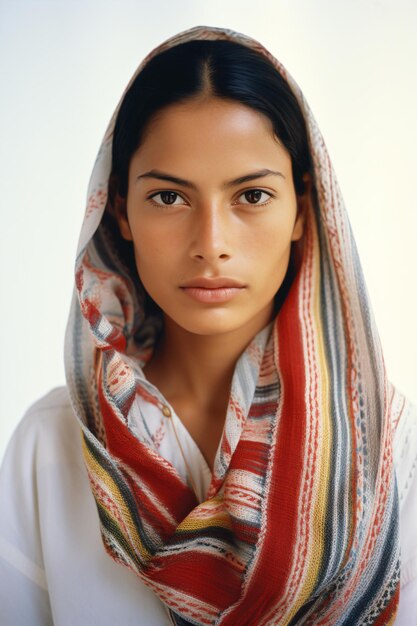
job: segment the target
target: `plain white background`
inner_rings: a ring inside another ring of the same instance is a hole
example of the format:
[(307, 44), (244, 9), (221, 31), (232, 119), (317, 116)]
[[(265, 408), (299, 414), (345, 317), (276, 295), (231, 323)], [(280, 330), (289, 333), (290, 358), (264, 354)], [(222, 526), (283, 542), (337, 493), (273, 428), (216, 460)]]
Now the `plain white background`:
[(72, 287), (75, 248), (82, 219), (89, 176), (105, 128), (128, 80), (143, 57), (160, 42), (177, 32), (199, 24), (230, 27), (258, 39), (280, 59), (301, 86), (326, 140), (353, 226), (384, 349), (389, 378), (416, 402), (417, 398), (417, 202), (416, 198), (417, 140), (417, 4), (412, 0), (227, 0), (151, 0), (55, 0), (0, 0), (0, 156), (1, 190), (0, 270), (1, 274), (0, 458), (11, 432), (29, 405), (52, 387), (64, 383), (63, 340)]

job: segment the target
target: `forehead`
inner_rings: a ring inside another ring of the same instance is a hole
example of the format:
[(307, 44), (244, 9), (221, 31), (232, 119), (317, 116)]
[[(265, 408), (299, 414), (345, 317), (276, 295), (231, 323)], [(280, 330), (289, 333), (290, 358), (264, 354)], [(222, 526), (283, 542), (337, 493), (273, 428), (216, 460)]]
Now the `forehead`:
[(131, 166), (136, 167), (175, 167), (182, 170), (201, 171), (214, 174), (225, 170), (270, 167), (291, 168), (291, 161), (288, 153), (274, 134), (271, 121), (264, 115), (241, 103), (217, 98), (193, 99), (192, 100), (167, 107), (158, 112), (150, 122), (139, 148), (133, 156)]

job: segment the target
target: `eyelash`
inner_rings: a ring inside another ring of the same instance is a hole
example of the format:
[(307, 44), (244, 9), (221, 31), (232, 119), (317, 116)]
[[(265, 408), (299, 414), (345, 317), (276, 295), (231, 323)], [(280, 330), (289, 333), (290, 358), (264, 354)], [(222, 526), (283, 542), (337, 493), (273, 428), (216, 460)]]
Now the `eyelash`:
[[(153, 205), (162, 208), (168, 208), (174, 206), (178, 206), (177, 204), (161, 203), (156, 202), (154, 198), (164, 193), (172, 193), (176, 195), (175, 201), (178, 197), (184, 199), (181, 194), (172, 190), (167, 189), (162, 191), (153, 193), (145, 199), (150, 201)], [(243, 202), (242, 204), (246, 206), (264, 206), (268, 204), (275, 196), (270, 192), (257, 188), (251, 188), (244, 191), (239, 194), (238, 198), (243, 195), (248, 193), (257, 191), (267, 195), (269, 197), (267, 201), (251, 203), (253, 202)]]

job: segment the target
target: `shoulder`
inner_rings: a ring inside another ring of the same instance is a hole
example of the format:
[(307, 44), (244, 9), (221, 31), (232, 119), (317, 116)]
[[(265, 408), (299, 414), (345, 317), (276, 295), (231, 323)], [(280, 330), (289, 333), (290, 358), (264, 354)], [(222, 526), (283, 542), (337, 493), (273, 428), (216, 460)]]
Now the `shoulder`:
[(68, 391), (66, 386), (61, 386), (53, 389), (35, 402), (27, 409), (15, 431), (14, 436), (19, 436), (24, 435), (28, 437), (36, 437), (40, 432), (45, 433), (44, 427), (46, 424), (50, 426), (54, 429), (58, 429), (68, 427), (68, 423), (75, 419)]
[(394, 429), (393, 449), (400, 499), (405, 499), (416, 474), (417, 464), (417, 407), (412, 404), (409, 400), (396, 391), (393, 403), (393, 425)]
[(35, 402), (28, 408), (18, 426), (18, 429), (29, 430), (37, 423), (44, 420), (49, 420), (65, 419), (68, 414), (72, 414), (72, 409), (67, 387), (61, 386), (53, 389)]
[(3, 472), (8, 470), (17, 474), (36, 472), (47, 465), (71, 462), (80, 457), (79, 451), (80, 445), (79, 436), (80, 428), (72, 408), (67, 388), (59, 387), (52, 390), (30, 406), (17, 426), (6, 449), (3, 461)]
[[(28, 480), (30, 475), (34, 475), (47, 466), (66, 464), (80, 458), (80, 441), (79, 436), (80, 428), (72, 408), (67, 388), (62, 386), (53, 389), (30, 406), (16, 427), (6, 449), (3, 460), (1, 473), (2, 477), (6, 474)], [(32, 481), (28, 481), (30, 485)]]
[(415, 528), (415, 521), (417, 517), (417, 408), (396, 390), (393, 400), (393, 425), (395, 429), (393, 443), (393, 450), (400, 509), (400, 535), (402, 559), (402, 572), (401, 577), (403, 587), (414, 580), (413, 584), (417, 584), (417, 534)]

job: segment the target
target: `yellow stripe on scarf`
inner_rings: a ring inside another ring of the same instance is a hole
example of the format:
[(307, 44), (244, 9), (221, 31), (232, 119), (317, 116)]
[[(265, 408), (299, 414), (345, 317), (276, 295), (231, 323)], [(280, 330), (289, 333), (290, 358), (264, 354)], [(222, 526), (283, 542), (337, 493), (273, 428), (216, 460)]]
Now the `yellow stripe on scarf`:
[(232, 530), (232, 526), (230, 516), (224, 511), (219, 511), (219, 513), (213, 515), (203, 516), (199, 514), (199, 510), (203, 505), (205, 510), (215, 509), (219, 507), (223, 499), (220, 495), (206, 501), (189, 514), (177, 527), (177, 532), (185, 531), (183, 532), (197, 531), (201, 529), (212, 527), (220, 527)]
[(85, 437), (82, 435), (82, 444), (84, 457), (89, 471), (99, 484), (105, 485), (106, 489), (111, 493), (113, 503), (119, 512), (125, 526), (129, 533), (125, 533), (118, 520), (112, 513), (111, 509), (104, 503), (100, 494), (95, 494), (97, 501), (100, 502), (106, 511), (108, 516), (111, 517), (120, 529), (120, 532), (133, 547), (136, 553), (138, 553), (142, 561), (146, 563), (152, 556), (143, 544), (137, 531), (128, 507), (122, 494), (117, 484), (107, 472), (103, 469), (89, 449), (85, 441)]

